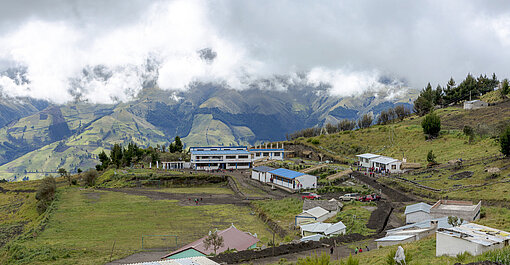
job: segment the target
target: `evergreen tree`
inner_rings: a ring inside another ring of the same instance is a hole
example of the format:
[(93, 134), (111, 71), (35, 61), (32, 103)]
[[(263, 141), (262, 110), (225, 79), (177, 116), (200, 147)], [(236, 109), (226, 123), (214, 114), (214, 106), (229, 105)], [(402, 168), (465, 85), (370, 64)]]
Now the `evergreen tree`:
[(505, 96), (509, 94), (510, 92), (510, 88), (508, 79), (504, 79), (502, 82), (501, 88), (501, 92), (502, 96)]
[(444, 90), (444, 103), (447, 105), (455, 102), (456, 100), (455, 98), (456, 84), (453, 78), (454, 77), (451, 77), (447, 84), (445, 89)]
[(110, 165), (111, 161), (110, 159), (104, 151), (104, 149), (98, 156), (101, 163), (102, 164), (95, 167), (99, 170), (103, 170), (107, 168)]
[(506, 156), (506, 157), (510, 157), (510, 126), (507, 126), (507, 127), (500, 137), (500, 142), (501, 150), (502, 154)]
[(431, 137), (437, 137), (439, 134), (441, 128), (441, 124), (440, 117), (434, 113), (429, 113), (431, 114), (426, 115), (421, 124), (423, 129), (424, 133), (430, 136)]
[(175, 152), (179, 152), (179, 153), (183, 151), (183, 145), (181, 140), (179, 136), (176, 136), (174, 140), (175, 144)]
[(110, 159), (112, 163), (112, 164), (116, 165), (117, 169), (118, 167), (119, 169), (122, 164), (123, 153), (123, 149), (121, 145), (119, 144), (114, 144), (114, 145), (110, 153)]

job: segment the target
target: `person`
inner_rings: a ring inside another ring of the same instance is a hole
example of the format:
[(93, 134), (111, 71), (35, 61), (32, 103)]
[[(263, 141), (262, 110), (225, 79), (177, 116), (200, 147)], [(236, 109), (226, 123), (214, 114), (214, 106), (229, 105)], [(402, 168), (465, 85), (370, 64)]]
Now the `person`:
[(355, 250), (355, 254), (359, 253), (358, 252), (358, 247), (356, 247)]
[(366, 246), (366, 251), (370, 251), (368, 246)]
[(364, 250), (362, 248), (359, 248), (358, 252), (360, 253)]
[(332, 247), (331, 245), (330, 251), (330, 255), (333, 255), (334, 249), (333, 245)]

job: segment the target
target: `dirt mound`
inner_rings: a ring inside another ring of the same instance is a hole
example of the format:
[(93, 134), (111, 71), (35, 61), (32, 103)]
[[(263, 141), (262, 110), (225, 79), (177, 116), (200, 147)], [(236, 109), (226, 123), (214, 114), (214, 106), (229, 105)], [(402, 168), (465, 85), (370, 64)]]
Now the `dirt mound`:
[(462, 172), (461, 172), (454, 174), (449, 177), (450, 180), (461, 180), (467, 178), (471, 178), (474, 174), (474, 172), (472, 171), (464, 171)]
[(386, 185), (378, 183), (376, 180), (369, 177), (360, 172), (353, 172), (352, 175), (353, 176), (359, 180), (370, 186), (377, 191), (379, 191), (389, 199), (396, 202), (400, 202), (413, 201), (413, 199), (404, 193), (386, 186)]
[(325, 245), (332, 245), (335, 243), (350, 243), (360, 241), (369, 238), (368, 236), (363, 236), (359, 234), (350, 234), (336, 237), (322, 239), (321, 241), (314, 241), (294, 243), (282, 245), (272, 248), (268, 248), (260, 250), (246, 250), (233, 253), (221, 254), (211, 258), (213, 260), (219, 263), (223, 263), (232, 264), (246, 262), (253, 260), (276, 256), (279, 256), (287, 254), (300, 252), (319, 248)]
[(393, 210), (392, 204), (387, 202), (381, 201), (380, 200), (377, 204), (377, 209), (371, 213), (371, 215), (367, 224), (367, 228), (374, 229), (376, 230), (376, 233), (383, 231), (386, 225)]

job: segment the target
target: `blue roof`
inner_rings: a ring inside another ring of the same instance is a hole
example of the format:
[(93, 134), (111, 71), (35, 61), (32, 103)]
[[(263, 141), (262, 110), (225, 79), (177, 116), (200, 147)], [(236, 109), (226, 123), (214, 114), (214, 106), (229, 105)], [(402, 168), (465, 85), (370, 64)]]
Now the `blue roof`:
[(247, 146), (193, 146), (195, 147), (190, 147), (190, 151), (192, 149), (196, 149), (200, 148), (207, 149), (214, 148), (218, 149), (233, 148), (240, 148), (247, 149)]
[(419, 211), (424, 211), (422, 212), (430, 213), (431, 205), (422, 202), (410, 205), (408, 205), (405, 209), (405, 213), (407, 216), (407, 214)]
[(279, 168), (271, 171), (269, 171), (269, 173), (283, 177), (289, 179), (293, 179), (300, 176), (305, 175), (304, 173), (294, 171), (283, 168)]
[(241, 154), (250, 155), (250, 152), (249, 152), (245, 150), (219, 150), (215, 151), (192, 151), (192, 154), (197, 155), (228, 155)]
[(267, 151), (284, 151), (283, 147), (282, 149), (278, 149), (262, 148), (252, 148), (254, 149), (250, 149), (250, 151), (262, 151), (260, 152)]

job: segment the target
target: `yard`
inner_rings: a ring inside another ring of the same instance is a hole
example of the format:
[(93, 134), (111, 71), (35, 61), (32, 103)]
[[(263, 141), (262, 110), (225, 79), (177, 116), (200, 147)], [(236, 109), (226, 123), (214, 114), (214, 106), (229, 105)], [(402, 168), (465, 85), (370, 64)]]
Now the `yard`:
[[(256, 233), (262, 240), (262, 244), (268, 244), (271, 234), (265, 224), (247, 207), (228, 204), (193, 206), (180, 206), (177, 201), (163, 200), (152, 200), (146, 197), (131, 195), (119, 192), (103, 191), (74, 188), (60, 189), (60, 198), (55, 209), (48, 222), (44, 231), (34, 237), (12, 243), (8, 249), (0, 253), (0, 263), (12, 262), (18, 264), (45, 264), (49, 262), (56, 264), (101, 264), (109, 261), (113, 246), (112, 260), (115, 260), (141, 250), (141, 235), (176, 235), (180, 246), (193, 241), (207, 234), (212, 228), (224, 229), (233, 224), (241, 230)], [(163, 244), (167, 247), (175, 247), (175, 239), (170, 238)], [(154, 247), (162, 247), (161, 242), (152, 241)], [(150, 247), (152, 242), (149, 240), (144, 243)]]

